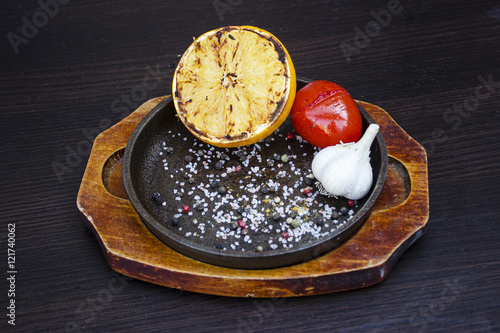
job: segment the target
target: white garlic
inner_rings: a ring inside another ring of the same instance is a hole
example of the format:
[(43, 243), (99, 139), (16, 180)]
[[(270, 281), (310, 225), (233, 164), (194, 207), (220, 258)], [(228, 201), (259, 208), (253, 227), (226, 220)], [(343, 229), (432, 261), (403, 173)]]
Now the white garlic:
[(375, 124), (370, 124), (361, 139), (355, 143), (349, 143), (326, 147), (316, 154), (312, 163), (312, 171), (315, 177), (319, 181), (318, 185), (322, 194), (335, 196), (336, 197), (341, 196), (348, 199), (357, 200), (363, 198), (370, 190), (373, 180), (373, 174), (370, 162), (370, 147), (379, 130), (379, 126)]

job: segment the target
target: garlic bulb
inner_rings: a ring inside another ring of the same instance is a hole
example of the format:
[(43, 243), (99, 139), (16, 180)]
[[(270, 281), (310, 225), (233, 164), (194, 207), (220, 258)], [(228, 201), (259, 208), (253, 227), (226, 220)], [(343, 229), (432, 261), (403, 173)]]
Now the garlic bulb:
[(349, 143), (326, 147), (316, 154), (312, 163), (312, 172), (318, 181), (321, 193), (325, 195), (341, 196), (348, 199), (357, 200), (363, 198), (370, 190), (373, 180), (373, 174), (370, 162), (370, 147), (379, 130), (379, 126), (375, 124), (370, 124), (361, 139), (355, 143)]

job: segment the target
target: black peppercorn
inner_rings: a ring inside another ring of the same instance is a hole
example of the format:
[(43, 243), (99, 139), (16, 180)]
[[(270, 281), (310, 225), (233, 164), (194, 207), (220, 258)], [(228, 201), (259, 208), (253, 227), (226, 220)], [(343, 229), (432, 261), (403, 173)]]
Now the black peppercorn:
[(226, 194), (227, 192), (227, 188), (224, 186), (220, 186), (218, 189), (218, 193), (221, 194)]
[(161, 195), (157, 192), (156, 192), (151, 195), (151, 199), (158, 205), (161, 205), (162, 204)]

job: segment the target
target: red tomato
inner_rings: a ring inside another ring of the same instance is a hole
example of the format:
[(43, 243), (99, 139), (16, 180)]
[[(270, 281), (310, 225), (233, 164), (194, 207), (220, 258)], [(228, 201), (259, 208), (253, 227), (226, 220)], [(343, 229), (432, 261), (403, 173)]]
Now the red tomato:
[(308, 84), (298, 91), (290, 114), (292, 123), (297, 133), (311, 144), (323, 148), (341, 143), (355, 142), (360, 139), (362, 132), (362, 118), (359, 110), (354, 100), (346, 90), (337, 84), (327, 81), (318, 80)]

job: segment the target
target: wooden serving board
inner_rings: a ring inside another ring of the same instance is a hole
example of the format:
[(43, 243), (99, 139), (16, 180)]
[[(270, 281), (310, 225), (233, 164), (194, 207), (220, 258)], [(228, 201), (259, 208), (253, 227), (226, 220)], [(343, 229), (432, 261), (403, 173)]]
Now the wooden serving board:
[(389, 158), (389, 168), (384, 188), (369, 217), (360, 230), (339, 248), (313, 260), (289, 267), (260, 270), (244, 270), (214, 266), (187, 257), (171, 249), (154, 236), (140, 220), (127, 197), (122, 180), (122, 156), (128, 140), (137, 125), (146, 114), (168, 96), (150, 99), (126, 118), (96, 137), (77, 198), (77, 206), (89, 228), (93, 231), (111, 268), (124, 275), (168, 287), (209, 294), (240, 297), (282, 297), (315, 295), (364, 287), (376, 284), (384, 280), (397, 260), (406, 249), (425, 232), (429, 214), (427, 158), (424, 148), (413, 139), (382, 109), (369, 103), (358, 101), (380, 126), (385, 139)]

